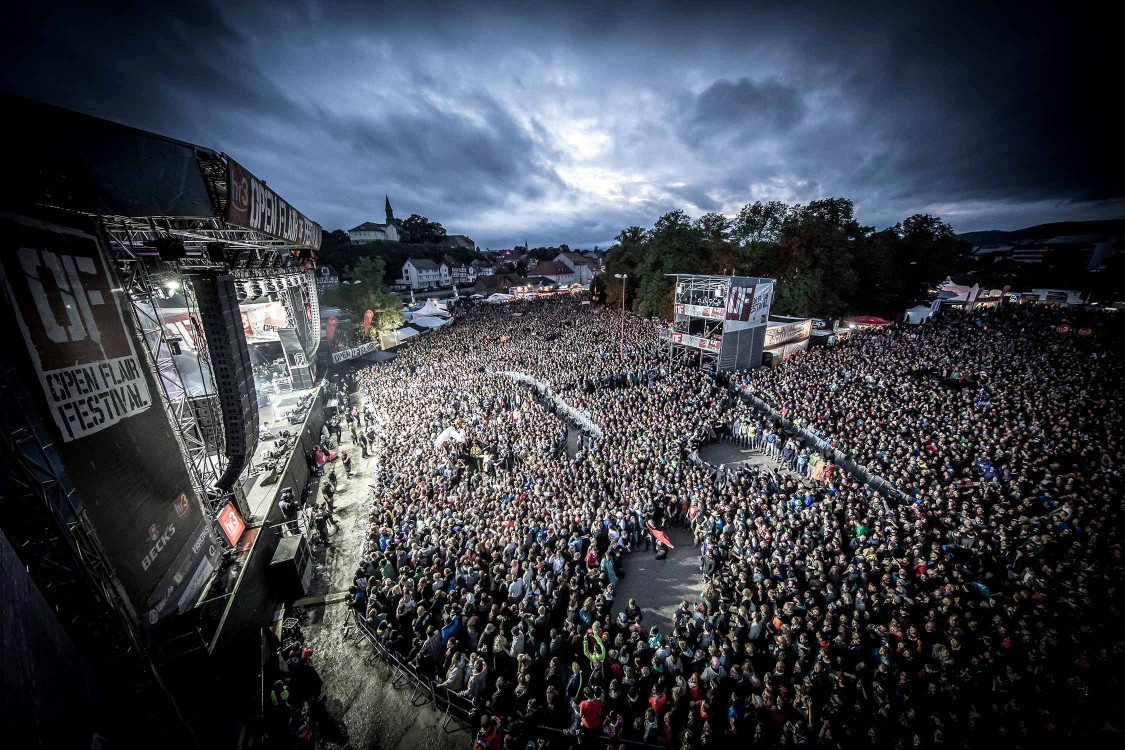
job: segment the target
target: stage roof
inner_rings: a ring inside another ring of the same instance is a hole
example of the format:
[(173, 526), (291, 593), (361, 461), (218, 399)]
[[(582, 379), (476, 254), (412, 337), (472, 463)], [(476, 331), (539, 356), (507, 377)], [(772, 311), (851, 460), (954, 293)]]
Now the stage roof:
[(12, 145), (8, 157), (14, 168), (3, 189), (6, 206), (42, 206), (103, 218), (110, 233), (130, 231), (133, 241), (148, 242), (171, 236), (183, 241), (189, 252), (201, 253), (209, 242), (254, 249), (319, 249), (321, 230), (232, 158), (211, 149), (10, 94), (0, 94)]

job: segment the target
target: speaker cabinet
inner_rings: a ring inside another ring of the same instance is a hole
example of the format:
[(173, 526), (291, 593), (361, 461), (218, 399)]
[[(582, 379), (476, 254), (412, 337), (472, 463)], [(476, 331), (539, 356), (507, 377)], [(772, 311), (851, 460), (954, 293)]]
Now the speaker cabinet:
[(312, 572), (312, 561), (308, 539), (303, 535), (295, 535), (282, 538), (277, 547), (270, 565), (271, 576), (283, 595), (289, 599), (301, 598), (308, 593)]
[(255, 450), (258, 439), (258, 406), (252, 368), (233, 279), (229, 275), (214, 273), (194, 273), (186, 275), (194, 291), (209, 352), (225, 435), (226, 470), (216, 483), (219, 490), (229, 491)]

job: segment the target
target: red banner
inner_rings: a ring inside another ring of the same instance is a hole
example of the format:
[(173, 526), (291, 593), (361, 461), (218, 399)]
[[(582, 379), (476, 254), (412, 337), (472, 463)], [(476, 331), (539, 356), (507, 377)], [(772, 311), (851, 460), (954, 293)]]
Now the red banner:
[(366, 335), (373, 319), (374, 314), (372, 310), (369, 309), (365, 311), (363, 319), (363, 330)]
[(338, 316), (331, 316), (327, 321), (325, 328), (325, 339), (332, 340), (339, 322)]
[(245, 529), (245, 523), (234, 507), (232, 502), (229, 502), (220, 512), (217, 518), (219, 524), (228, 540), (232, 546), (236, 546)]

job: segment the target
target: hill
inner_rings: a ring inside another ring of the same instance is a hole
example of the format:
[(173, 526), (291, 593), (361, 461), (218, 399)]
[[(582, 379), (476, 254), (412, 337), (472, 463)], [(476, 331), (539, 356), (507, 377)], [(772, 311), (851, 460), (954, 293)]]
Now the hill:
[(1058, 222), (1043, 224), (1012, 231), (986, 230), (958, 234), (956, 238), (969, 242), (974, 246), (1036, 241), (1064, 235), (1117, 234), (1125, 233), (1125, 219), (1066, 222)]

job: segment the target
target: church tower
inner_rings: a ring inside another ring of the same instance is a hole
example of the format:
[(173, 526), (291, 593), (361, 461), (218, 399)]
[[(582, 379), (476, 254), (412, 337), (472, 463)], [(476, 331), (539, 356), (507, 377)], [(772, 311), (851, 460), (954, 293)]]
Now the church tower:
[(385, 196), (386, 200), (385, 204), (386, 224), (390, 226), (394, 226), (394, 220), (393, 213), (391, 205), (389, 201), (389, 196)]

